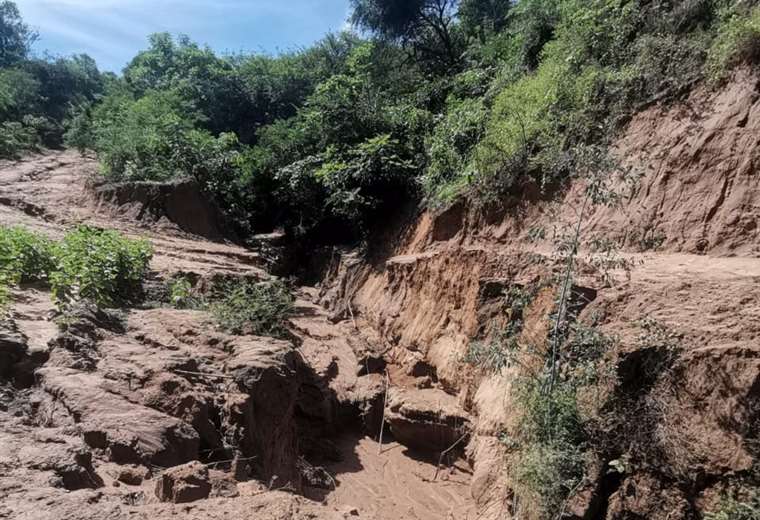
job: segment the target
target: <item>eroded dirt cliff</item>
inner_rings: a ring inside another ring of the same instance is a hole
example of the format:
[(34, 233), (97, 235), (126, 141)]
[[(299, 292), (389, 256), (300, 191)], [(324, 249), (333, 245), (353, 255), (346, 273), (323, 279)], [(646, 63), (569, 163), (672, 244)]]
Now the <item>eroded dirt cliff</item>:
[[(578, 275), (578, 288), (588, 296), (581, 318), (596, 317), (602, 330), (620, 339), (613, 354), (621, 384), (634, 381), (620, 392), (642, 393), (647, 353), (637, 340), (642, 319), (655, 320), (677, 337), (681, 350), (664, 389), (657, 389), (658, 421), (640, 431), (661, 455), (654, 469), (621, 476), (611, 484), (600, 475), (595, 487), (565, 512), (582, 518), (695, 518), (713, 503), (726, 481), (750, 474), (757, 461), (757, 437), (760, 424), (760, 353), (757, 324), (760, 313), (758, 241), (758, 127), (760, 123), (758, 77), (743, 69), (721, 89), (698, 88), (685, 99), (666, 106), (654, 106), (634, 116), (615, 148), (622, 164), (631, 166), (640, 177), (626, 195), (618, 206), (594, 208), (582, 224), (586, 237), (614, 239), (628, 268), (604, 272), (587, 263)], [(331, 265), (322, 291), (323, 303), (338, 315), (352, 314), (369, 339), (374, 337), (388, 353), (392, 383), (409, 387), (433, 387), (454, 397), (470, 421), (466, 455), (472, 465), (471, 494), (483, 516), (508, 519), (515, 510), (510, 489), (509, 449), (499, 438), (514, 427), (514, 403), (511, 396), (512, 371), (488, 375), (464, 362), (471, 340), (486, 337), (492, 324), (510, 320), (505, 300), (509, 292), (548, 279), (560, 269), (550, 240), (534, 240), (530, 235), (537, 228), (553, 229), (558, 223), (576, 221), (583, 182), (579, 182), (559, 201), (518, 203), (500, 215), (485, 215), (459, 204), (437, 214), (421, 213), (412, 226), (401, 226), (395, 235), (396, 247), (389, 253), (375, 253), (368, 262), (347, 253)], [(556, 295), (547, 289), (535, 296), (525, 312), (520, 344), (545, 345)], [(635, 414), (621, 418), (625, 422), (645, 421)], [(634, 438), (633, 429), (622, 434)]]

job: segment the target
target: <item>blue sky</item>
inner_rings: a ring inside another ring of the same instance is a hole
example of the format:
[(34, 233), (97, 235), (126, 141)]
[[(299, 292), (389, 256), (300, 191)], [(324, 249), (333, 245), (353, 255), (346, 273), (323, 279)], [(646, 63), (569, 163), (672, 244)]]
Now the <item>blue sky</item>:
[(174, 34), (186, 34), (199, 44), (207, 44), (219, 52), (236, 52), (241, 51), (274, 53), (309, 45), (330, 31), (341, 30), (345, 25), (349, 9), (349, 0), (16, 0), (26, 22), (40, 33), (40, 40), (34, 48), (39, 53), (48, 51), (57, 56), (85, 52), (94, 58), (101, 69), (119, 72), (136, 53), (147, 45), (147, 36), (152, 33), (165, 31)]

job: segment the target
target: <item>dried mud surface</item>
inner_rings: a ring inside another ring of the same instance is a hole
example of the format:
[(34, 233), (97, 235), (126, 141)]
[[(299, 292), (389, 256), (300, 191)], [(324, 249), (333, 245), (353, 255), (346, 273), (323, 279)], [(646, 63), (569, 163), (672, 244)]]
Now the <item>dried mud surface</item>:
[[(0, 328), (0, 348), (13, 356), (0, 382), (0, 519), (237, 518), (298, 519), (325, 518), (415, 519), (466, 518), (473, 508), (468, 485), (471, 470), (465, 460), (449, 461), (437, 476), (435, 456), (418, 453), (395, 442), (387, 429), (383, 445), (377, 443), (385, 388), (382, 359), (348, 321), (336, 322), (323, 308), (311, 302), (316, 292), (307, 288), (300, 290), (292, 323), (293, 341), (225, 334), (218, 330), (207, 312), (160, 307), (127, 309), (110, 314), (87, 308), (77, 310), (74, 327), (63, 333), (54, 322), (55, 308), (47, 291), (29, 286), (15, 292), (9, 321)], [(88, 186), (97, 166), (92, 159), (67, 151), (41, 154), (19, 162), (0, 164), (0, 225), (23, 225), (57, 238), (74, 225), (85, 223), (148, 238), (155, 248), (149, 283), (156, 285), (179, 272), (203, 278), (238, 276), (269, 278), (262, 255), (219, 239), (213, 240), (189, 233), (166, 216), (140, 218), (141, 201), (126, 201), (111, 193), (105, 199)], [(184, 215), (195, 214), (191, 196)]]

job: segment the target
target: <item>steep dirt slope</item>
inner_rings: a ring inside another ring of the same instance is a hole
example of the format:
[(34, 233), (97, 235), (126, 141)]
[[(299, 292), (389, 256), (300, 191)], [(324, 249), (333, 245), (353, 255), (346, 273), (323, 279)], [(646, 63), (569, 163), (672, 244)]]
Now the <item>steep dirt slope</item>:
[[(373, 519), (466, 517), (471, 504), (467, 491), (468, 467), (464, 462), (437, 475), (434, 460), (405, 449), (386, 433), (382, 450), (377, 442), (385, 390), (382, 357), (364, 341), (349, 322), (335, 323), (325, 310), (309, 301), (313, 293), (303, 288), (292, 323), (294, 342), (247, 336), (229, 336), (218, 331), (207, 312), (146, 307), (109, 313), (81, 305), (62, 330), (52, 321), (56, 312), (48, 294), (38, 288), (27, 287), (15, 292), (9, 320), (0, 324), (0, 519), (145, 518), (334, 518), (361, 517)], [(97, 165), (73, 152), (60, 152), (0, 165), (0, 225), (24, 225), (56, 237), (78, 222), (116, 229), (133, 236), (147, 236), (155, 247), (150, 284), (156, 286), (179, 271), (203, 278), (225, 276), (268, 277), (261, 255), (223, 241), (213, 242), (182, 230), (166, 216), (138, 218), (145, 201), (107, 195), (85, 187)], [(185, 214), (195, 213), (193, 197), (188, 199)]]
[[(585, 235), (617, 240), (631, 264), (630, 272), (613, 272), (612, 281), (587, 265), (577, 282), (591, 301), (584, 313), (601, 317), (602, 329), (621, 338), (615, 354), (621, 368), (641, 354), (636, 353), (641, 318), (652, 318), (672, 331), (684, 348), (673, 369), (674, 381), (668, 398), (662, 398), (663, 419), (648, 436), (662, 451), (661, 473), (628, 475), (611, 487), (607, 485), (595, 507), (587, 503), (578, 515), (585, 518), (693, 518), (729, 476), (746, 474), (757, 463), (760, 399), (760, 301), (757, 221), (760, 204), (757, 169), (760, 116), (758, 76), (741, 70), (730, 82), (715, 92), (701, 86), (684, 101), (668, 107), (655, 106), (635, 116), (617, 146), (620, 158), (643, 174), (635, 190), (618, 207), (594, 209), (583, 225)], [(349, 253), (330, 268), (322, 293), (323, 303), (340, 315), (350, 311), (365, 331), (387, 350), (393, 373), (421, 385), (432, 383), (453, 396), (474, 419), (467, 451), (475, 469), (470, 489), (483, 515), (490, 518), (510, 517), (513, 510), (508, 485), (507, 450), (498, 436), (512, 427), (509, 373), (485, 376), (462, 361), (473, 338), (483, 337), (491, 324), (508, 320), (503, 302), (511, 289), (526, 287), (556, 270), (551, 244), (528, 241), (529, 230), (577, 218), (579, 184), (559, 203), (522, 203), (501, 217), (483, 216), (458, 204), (439, 214), (424, 213), (410, 226), (401, 226), (389, 254), (378, 254), (368, 263)], [(536, 344), (544, 342), (554, 295), (542, 292), (526, 310), (523, 341)], [(645, 372), (633, 361), (633, 380), (645, 380)]]

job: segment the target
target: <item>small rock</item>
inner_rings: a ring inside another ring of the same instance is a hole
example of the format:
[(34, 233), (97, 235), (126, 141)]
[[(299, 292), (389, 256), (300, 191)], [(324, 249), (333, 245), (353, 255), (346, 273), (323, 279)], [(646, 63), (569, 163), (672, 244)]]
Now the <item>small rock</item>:
[(208, 498), (212, 487), (209, 480), (209, 473), (207, 467), (199, 462), (195, 461), (166, 470), (157, 481), (155, 493), (161, 502), (186, 503)]
[(149, 477), (149, 469), (139, 466), (123, 466), (120, 470), (117, 476), (117, 480), (125, 484), (135, 486), (141, 485), (143, 481)]
[(24, 337), (14, 332), (0, 331), (0, 377), (7, 377), (10, 375), (11, 367), (25, 356), (28, 348)]

